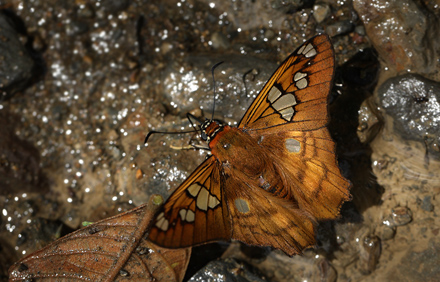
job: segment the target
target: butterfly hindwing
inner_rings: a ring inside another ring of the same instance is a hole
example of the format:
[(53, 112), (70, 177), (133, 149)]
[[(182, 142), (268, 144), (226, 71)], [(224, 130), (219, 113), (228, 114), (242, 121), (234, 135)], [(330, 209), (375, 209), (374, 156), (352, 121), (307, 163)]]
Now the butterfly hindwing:
[(314, 231), (315, 222), (312, 216), (300, 210), (296, 204), (292, 201), (277, 197), (270, 193), (251, 183), (244, 183), (240, 182), (239, 177), (230, 177), (225, 181), (228, 188), (225, 192), (231, 216), (233, 233), (232, 238), (250, 245), (267, 246), (283, 250), (286, 254), (291, 255), (300, 253), (304, 249), (315, 244)]
[(304, 131), (289, 131), (287, 125), (280, 130), (275, 127), (262, 130), (248, 132), (257, 138), (262, 140), (260, 145), (267, 150), (273, 163), (282, 170), (285, 180), (283, 188), (291, 200), (297, 202), (299, 206), (302, 210), (307, 211), (319, 220), (328, 219), (333, 219), (337, 217), (342, 203), (350, 199), (350, 195), (349, 191), (351, 183), (341, 175), (336, 159), (335, 146), (328, 131), (325, 127), (314, 130)]
[(265, 85), (245, 114), (238, 127), (241, 128), (252, 129), (265, 128), (290, 123), (295, 130), (307, 130), (319, 128), (325, 126), (328, 121), (327, 101), (332, 82), (334, 70), (334, 53), (332, 45), (327, 35), (319, 35), (307, 41), (287, 58), (279, 67)]
[(190, 246), (217, 240), (229, 240), (231, 236), (231, 231), (229, 215), (225, 203), (225, 199), (220, 180), (220, 172), (217, 164), (212, 156), (200, 165), (173, 193), (164, 205), (161, 211), (157, 215), (155, 223), (150, 230), (149, 239), (159, 245), (170, 248)]
[(285, 60), (269, 80), (246, 113), (239, 126), (245, 128), (248, 133), (256, 139), (261, 141), (259, 145), (269, 150), (271, 159), (282, 171), (287, 183), (282, 187), (284, 194), (290, 195), (290, 199), (297, 202), (301, 209), (307, 211), (317, 219), (332, 219), (338, 217), (340, 205), (350, 198), (349, 189), (351, 185), (341, 174), (336, 161), (335, 145), (325, 125), (328, 123), (328, 98), (334, 74), (334, 50), (327, 35), (319, 35), (307, 41)]

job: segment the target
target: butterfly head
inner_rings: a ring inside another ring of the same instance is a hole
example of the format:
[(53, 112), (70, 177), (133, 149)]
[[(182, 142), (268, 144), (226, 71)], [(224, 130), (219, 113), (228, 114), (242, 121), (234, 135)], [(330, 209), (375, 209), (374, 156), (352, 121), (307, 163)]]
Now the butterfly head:
[(208, 143), (215, 138), (216, 134), (224, 130), (224, 125), (219, 121), (217, 120), (207, 119), (201, 124), (200, 128), (201, 132), (201, 138)]

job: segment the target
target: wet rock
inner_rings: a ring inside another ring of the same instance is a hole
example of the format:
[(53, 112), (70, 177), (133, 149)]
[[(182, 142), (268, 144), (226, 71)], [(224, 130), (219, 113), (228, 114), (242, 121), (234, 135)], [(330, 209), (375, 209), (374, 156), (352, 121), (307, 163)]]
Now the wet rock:
[(440, 159), (440, 153), (438, 149), (440, 142), (440, 135), (437, 133), (440, 132), (440, 85), (439, 83), (414, 74), (409, 74), (392, 78), (383, 83), (378, 90), (378, 94), (380, 101), (380, 105), (385, 111), (389, 115), (393, 118), (394, 131), (405, 140), (412, 140), (424, 142), (427, 150), (431, 156), (435, 156)]
[[(283, 1), (276, 0), (280, 5), (274, 3), (275, 5), (268, 6), (266, 2), (254, 1), (256, 2), (244, 2), (238, 1), (234, 2), (230, 1), (218, 1), (214, 4), (217, 9), (226, 15), (225, 19), (232, 23), (233, 26), (240, 27), (241, 31), (246, 31), (263, 27), (271, 28), (272, 27), (277, 29), (282, 27), (283, 23), (286, 18), (286, 14), (282, 11), (286, 11), (286, 5), (284, 5)], [(252, 16), (252, 20), (249, 19), (249, 15), (259, 15), (257, 16)], [(212, 3), (205, 0), (201, 2)], [(293, 8), (290, 5), (288, 9)]]
[(22, 36), (26, 37), (26, 31), (21, 20), (10, 12), (4, 10), (0, 12), (0, 94), (0, 98), (4, 99), (10, 97), (15, 93), (24, 89), (30, 82), (33, 75), (34, 63), (27, 48), (24, 45), (20, 38)]
[(266, 281), (255, 269), (242, 262), (239, 262), (234, 259), (228, 258), (226, 259), (213, 261), (208, 264), (192, 277), (188, 281), (209, 281), (213, 280), (221, 282), (223, 281), (250, 282)]
[(438, 56), (436, 51), (439, 41), (438, 32), (438, 18), (411, 0), (396, 1), (382, 0), (360, 0), (358, 1), (353, 1), (353, 7), (359, 15), (365, 26), (367, 34), (375, 48), (387, 66), (399, 72), (409, 70), (419, 73), (431, 73), (435, 72)]
[(40, 156), (39, 151), (31, 144), (25, 140), (18, 138), (14, 132), (14, 125), (18, 123), (18, 119), (11, 115), (3, 109), (0, 113), (0, 137), (0, 188), (0, 195), (17, 194), (27, 192), (35, 192), (39, 191), (42, 193), (47, 190), (43, 180), (44, 178), (39, 166)]
[[(213, 101), (213, 84), (211, 70), (212, 66), (219, 62), (224, 61), (224, 63), (218, 66), (215, 71), (215, 77), (217, 97), (215, 104), (215, 117), (228, 121), (234, 122), (238, 122), (244, 114), (247, 108), (257, 94), (275, 69), (276, 65), (267, 61), (246, 56), (228, 55), (226, 56), (189, 56), (187, 60), (184, 64), (171, 66), (166, 70), (163, 80), (163, 95), (169, 102), (169, 107), (171, 111), (177, 111), (181, 116), (185, 116), (187, 112), (201, 108), (207, 117), (212, 113)], [(253, 76), (250, 74), (245, 76), (246, 86), (244, 83), (243, 76), (253, 69), (259, 70), (258, 75)]]

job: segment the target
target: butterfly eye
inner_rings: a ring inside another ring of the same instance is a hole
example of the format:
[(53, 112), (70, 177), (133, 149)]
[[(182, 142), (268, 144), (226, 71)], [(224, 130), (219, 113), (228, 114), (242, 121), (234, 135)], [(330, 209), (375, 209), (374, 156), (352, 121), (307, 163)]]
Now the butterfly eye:
[(201, 135), (202, 140), (207, 141), (208, 137), (206, 133), (204, 132), (202, 132)]

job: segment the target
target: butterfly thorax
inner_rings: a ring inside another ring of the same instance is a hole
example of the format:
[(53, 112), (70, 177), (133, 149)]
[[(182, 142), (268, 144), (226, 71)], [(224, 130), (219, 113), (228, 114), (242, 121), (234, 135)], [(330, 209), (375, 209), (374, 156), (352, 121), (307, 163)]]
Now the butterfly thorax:
[(253, 183), (255, 187), (259, 187), (272, 193), (277, 191), (282, 181), (278, 173), (273, 165), (270, 161), (269, 153), (266, 149), (261, 147), (256, 139), (247, 133), (236, 127), (223, 126), (222, 130), (217, 132), (214, 137), (209, 143), (212, 155), (216, 158), (222, 169), (222, 173), (231, 177), (245, 180), (248, 183)]

